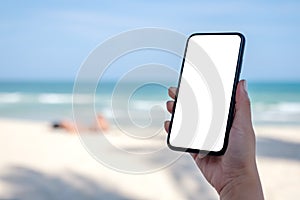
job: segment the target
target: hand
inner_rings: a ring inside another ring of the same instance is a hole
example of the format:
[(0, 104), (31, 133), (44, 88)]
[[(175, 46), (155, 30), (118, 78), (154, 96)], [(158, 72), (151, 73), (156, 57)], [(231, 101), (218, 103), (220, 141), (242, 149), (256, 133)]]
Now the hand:
[[(228, 146), (227, 150), (223, 156), (206, 156), (204, 157), (199, 154), (191, 154), (195, 162), (207, 180), (216, 190), (220, 196), (221, 199), (264, 199), (256, 164), (255, 149), (255, 134), (252, 125), (251, 116), (250, 101), (247, 92), (246, 81), (243, 80), (238, 83), (236, 95), (236, 99), (234, 119), (230, 133)], [(174, 105), (174, 101), (167, 101), (167, 110), (171, 113)], [(176, 88), (172, 87), (169, 90), (169, 96), (174, 99), (175, 98)], [(166, 132), (168, 132), (170, 122), (166, 120), (165, 125)]]

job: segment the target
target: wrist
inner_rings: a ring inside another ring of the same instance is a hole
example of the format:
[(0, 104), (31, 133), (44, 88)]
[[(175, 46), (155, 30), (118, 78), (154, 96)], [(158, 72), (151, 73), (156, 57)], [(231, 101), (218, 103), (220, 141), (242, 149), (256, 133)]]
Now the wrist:
[(245, 200), (250, 199), (263, 200), (264, 198), (261, 184), (258, 173), (256, 167), (254, 168), (256, 169), (249, 170), (231, 179), (222, 189), (219, 193), (220, 197), (220, 199), (225, 200), (229, 199), (232, 200), (242, 199)]

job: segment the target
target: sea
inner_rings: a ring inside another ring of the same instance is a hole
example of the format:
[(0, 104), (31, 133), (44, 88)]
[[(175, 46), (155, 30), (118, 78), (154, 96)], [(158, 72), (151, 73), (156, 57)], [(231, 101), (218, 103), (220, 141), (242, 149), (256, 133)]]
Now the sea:
[[(156, 120), (156, 125), (162, 125), (161, 119), (166, 119), (170, 117), (165, 110), (165, 103), (169, 98), (167, 92), (167, 87), (175, 84), (166, 82), (163, 86), (156, 83), (143, 84), (133, 83), (122, 83), (122, 88), (116, 89), (117, 84), (114, 82), (104, 82), (98, 85), (92, 94), (91, 93), (74, 91), (74, 83), (71, 81), (58, 81), (54, 82), (40, 81), (26, 81), (20, 82), (14, 81), (2, 81), (0, 84), (0, 118), (22, 119), (52, 122), (62, 120), (72, 120), (74, 116), (73, 109), (74, 105), (80, 107), (82, 111), (87, 107), (93, 106), (94, 112), (99, 113), (105, 117), (112, 123), (116, 122), (115, 118), (118, 118), (118, 122), (124, 123), (128, 123), (128, 119), (135, 121), (135, 125), (143, 127)], [(248, 84), (248, 90), (252, 105), (252, 115), (254, 124), (265, 125), (300, 125), (300, 82), (250, 82)], [(80, 95), (74, 102), (74, 93)]]

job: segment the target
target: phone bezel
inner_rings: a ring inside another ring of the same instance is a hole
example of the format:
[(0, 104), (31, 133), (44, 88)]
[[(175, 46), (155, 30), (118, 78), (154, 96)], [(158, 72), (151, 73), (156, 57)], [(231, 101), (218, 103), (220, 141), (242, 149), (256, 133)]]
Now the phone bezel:
[[(234, 115), (235, 100), (237, 84), (238, 84), (243, 59), (245, 44), (245, 37), (242, 33), (238, 32), (221, 32), (217, 33), (194, 33), (189, 36), (186, 43), (185, 48), (184, 55), (182, 63), (178, 82), (176, 94), (175, 93), (174, 106), (172, 112), (172, 113), (167, 139), (167, 144), (169, 148), (176, 151), (180, 151), (194, 153), (202, 153), (200, 154), (219, 156), (224, 155), (228, 146), (228, 143), (230, 130), (232, 126)], [(180, 147), (177, 147), (170, 144), (170, 135), (172, 127), (174, 115), (174, 110), (175, 112), (176, 107), (178, 92), (180, 88), (181, 79), (185, 61), (186, 54), (189, 41), (193, 36), (197, 36), (198, 35), (235, 35), (239, 36), (241, 40), (239, 50), (238, 57), (235, 74), (233, 86), (230, 103), (229, 111), (227, 121), (225, 134), (223, 146), (221, 150), (219, 151), (211, 151), (196, 149)]]

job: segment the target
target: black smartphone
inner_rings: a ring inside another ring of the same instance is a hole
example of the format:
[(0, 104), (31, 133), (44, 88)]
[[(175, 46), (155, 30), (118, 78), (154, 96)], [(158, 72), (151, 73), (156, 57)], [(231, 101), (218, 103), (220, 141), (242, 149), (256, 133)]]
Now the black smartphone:
[(245, 43), (245, 38), (241, 33), (233, 32), (228, 33), (196, 33), (191, 35), (187, 41), (178, 83), (170, 126), (167, 141), (169, 148), (173, 150), (207, 154), (210, 155), (224, 155), (228, 144), (229, 133), (232, 125), (234, 112), (236, 88), (239, 80)]

